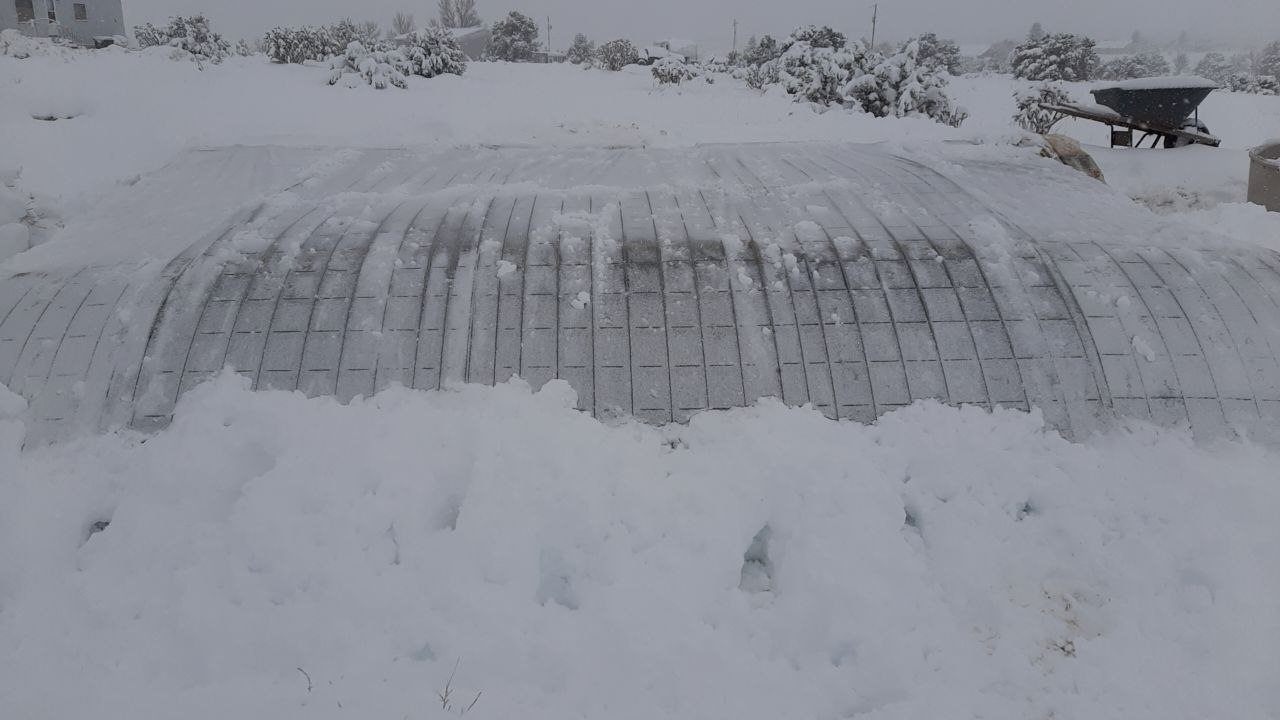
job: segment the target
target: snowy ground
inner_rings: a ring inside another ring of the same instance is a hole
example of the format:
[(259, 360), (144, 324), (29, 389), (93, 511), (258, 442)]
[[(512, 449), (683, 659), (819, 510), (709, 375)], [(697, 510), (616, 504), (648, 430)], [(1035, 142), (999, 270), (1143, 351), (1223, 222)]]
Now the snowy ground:
[[(1280, 718), (1276, 549), (1280, 542), (1276, 451), (1237, 443), (1199, 448), (1183, 433), (1139, 427), (1074, 445), (1043, 429), (1036, 415), (916, 405), (866, 428), (775, 405), (701, 415), (688, 427), (607, 426), (576, 412), (559, 382), (533, 396), (516, 385), (431, 394), (396, 390), (348, 406), (281, 393), (249, 393), (228, 377), (186, 396), (171, 428), (154, 436), (100, 436), (53, 448), (20, 450), (26, 426), (20, 400), (0, 392), (0, 718), (434, 717), (455, 714), (482, 693), (469, 715), (482, 718), (924, 718)], [(321, 70), (240, 58), (205, 71), (158, 56), (109, 52), (0, 59), (0, 169), (23, 169), (19, 183), (65, 224), (47, 244), (0, 265), (0, 275), (58, 264), (166, 258), (254, 199), (288, 200), (287, 185), (358, 157), (351, 147), (409, 147), (414, 153), (477, 144), (688, 146), (695, 143), (794, 140), (887, 141), (975, 187), (1004, 187), (983, 199), (1041, 231), (1167, 233), (1180, 241), (1280, 243), (1278, 219), (1243, 204), (1244, 148), (1280, 133), (1280, 99), (1215, 93), (1201, 109), (1223, 150), (1095, 151), (1112, 186), (1091, 190), (1096, 207), (1030, 205), (1049, 162), (1013, 145), (1011, 80), (957, 79), (953, 89), (974, 115), (963, 129), (807, 109), (779, 95), (761, 96), (731, 81), (658, 91), (642, 69), (615, 74), (561, 67), (474, 64), (465, 77), (415, 81), (408, 92), (330, 89)], [(198, 149), (240, 144), (275, 146), (242, 166)], [(1024, 178), (996, 185), (983, 158), (1022, 162)], [(1105, 128), (1073, 122), (1061, 128), (1091, 144), (1105, 142)], [(455, 667), (452, 714), (438, 699)]]

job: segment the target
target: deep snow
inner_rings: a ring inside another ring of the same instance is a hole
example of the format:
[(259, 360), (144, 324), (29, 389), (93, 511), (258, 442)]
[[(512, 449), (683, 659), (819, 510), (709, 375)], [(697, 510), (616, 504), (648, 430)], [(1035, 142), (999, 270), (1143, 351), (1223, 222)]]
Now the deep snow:
[(482, 693), (471, 716), (501, 718), (923, 718), (1273, 718), (1280, 704), (1276, 565), (1279, 456), (1252, 446), (1196, 447), (1186, 435), (1142, 428), (1075, 445), (1043, 430), (1036, 414), (919, 404), (865, 427), (770, 403), (746, 410), (699, 415), (688, 427), (606, 426), (571, 409), (572, 393), (558, 380), (534, 396), (519, 385), (430, 393), (393, 390), (349, 406), (282, 393), (250, 393), (231, 375), (186, 395), (171, 428), (153, 437), (101, 436), (56, 449), (20, 452), (21, 420), (0, 422), (0, 716), (19, 718), (434, 717), (450, 672), (461, 705)]

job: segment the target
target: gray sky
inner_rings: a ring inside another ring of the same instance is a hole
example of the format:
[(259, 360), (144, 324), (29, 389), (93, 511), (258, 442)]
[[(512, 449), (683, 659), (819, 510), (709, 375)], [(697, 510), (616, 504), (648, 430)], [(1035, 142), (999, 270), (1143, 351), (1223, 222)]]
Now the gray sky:
[[(896, 40), (928, 30), (964, 43), (988, 42), (1004, 37), (1021, 37), (1035, 20), (1050, 31), (1085, 32), (1097, 38), (1126, 38), (1136, 29), (1151, 37), (1174, 37), (1184, 29), (1195, 35), (1247, 45), (1280, 38), (1280, 0), (1045, 0), (882, 0), (878, 36)], [(829, 24), (854, 37), (869, 34), (872, 1), (861, 0), (776, 0), (771, 2), (732, 0), (477, 0), (482, 17), (487, 23), (515, 8), (544, 22), (547, 15), (552, 16), (554, 46), (563, 48), (577, 31), (598, 40), (624, 36), (643, 43), (669, 36), (692, 38), (716, 50), (729, 48), (732, 18), (738, 18), (740, 43), (753, 33), (783, 35), (797, 25), (809, 23)], [(215, 29), (233, 39), (257, 37), (272, 26), (325, 23), (348, 15), (357, 20), (374, 19), (386, 26), (395, 11), (412, 12), (421, 23), (435, 15), (436, 0), (124, 0), (126, 21), (131, 26), (145, 21), (160, 22), (170, 15), (202, 11), (212, 19)]]

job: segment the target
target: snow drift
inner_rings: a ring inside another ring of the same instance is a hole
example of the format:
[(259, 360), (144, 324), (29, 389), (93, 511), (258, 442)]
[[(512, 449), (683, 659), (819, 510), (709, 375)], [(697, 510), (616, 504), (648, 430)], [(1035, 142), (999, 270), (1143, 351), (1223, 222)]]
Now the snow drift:
[(297, 394), (253, 392), (226, 374), (184, 397), (173, 426), (155, 436), (102, 436), (55, 449), (17, 452), (23, 429), (20, 401), (0, 403), (0, 650), (0, 716), (18, 717), (444, 717), (437, 694), (449, 685), (475, 718), (730, 718), (1073, 718), (1272, 717), (1280, 702), (1274, 550), (1279, 542), (1277, 456), (1247, 445), (1199, 449), (1184, 435), (1142, 427), (1086, 444), (1070, 444), (1044, 429), (1037, 414), (918, 404), (863, 427), (774, 403), (698, 416), (688, 427), (607, 426), (571, 409), (575, 399), (561, 381), (532, 396), (521, 384), (428, 393), (397, 389), (347, 405)]

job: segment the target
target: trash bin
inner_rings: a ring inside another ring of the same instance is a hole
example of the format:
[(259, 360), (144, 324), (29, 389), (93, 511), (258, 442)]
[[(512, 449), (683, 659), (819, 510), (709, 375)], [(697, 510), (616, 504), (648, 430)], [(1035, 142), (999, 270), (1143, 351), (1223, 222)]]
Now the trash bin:
[(1248, 187), (1248, 201), (1261, 205), (1269, 211), (1280, 212), (1280, 138), (1258, 146), (1250, 150), (1250, 167)]

